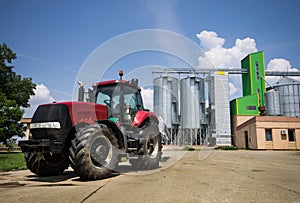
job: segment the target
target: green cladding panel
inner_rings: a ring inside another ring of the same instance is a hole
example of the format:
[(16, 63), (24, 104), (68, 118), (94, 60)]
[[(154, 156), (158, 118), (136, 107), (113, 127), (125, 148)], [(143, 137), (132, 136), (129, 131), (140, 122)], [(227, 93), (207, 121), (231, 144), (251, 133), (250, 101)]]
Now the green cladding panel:
[(243, 74), (242, 76), (243, 92), (243, 96), (258, 94), (259, 100), (259, 106), (264, 106), (265, 104), (264, 98), (264, 94), (266, 91), (265, 78), (264, 57), (264, 52), (262, 51), (250, 54), (241, 61), (241, 63), (242, 69), (246, 69), (248, 72), (248, 74)]
[(238, 115), (249, 115), (258, 116), (259, 114), (260, 113), (258, 108), (259, 104), (259, 95), (257, 94), (253, 94), (251, 95), (245, 96), (231, 101), (230, 105), (231, 111), (231, 116)]
[(250, 75), (249, 68), (250, 64), (249, 57), (250, 59), (249, 55), (241, 61), (241, 63), (242, 69), (246, 69), (248, 72), (248, 74), (242, 74), (242, 84), (243, 92), (243, 96), (249, 95), (251, 94), (251, 90)]
[(236, 115), (237, 115), (237, 108), (236, 103), (237, 105), (237, 99), (233, 99), (235, 100), (230, 101), (230, 112), (231, 116)]

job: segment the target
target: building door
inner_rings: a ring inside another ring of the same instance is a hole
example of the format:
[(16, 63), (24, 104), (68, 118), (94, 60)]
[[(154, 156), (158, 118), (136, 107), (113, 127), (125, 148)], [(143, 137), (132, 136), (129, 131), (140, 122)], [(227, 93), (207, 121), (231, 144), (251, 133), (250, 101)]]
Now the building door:
[(248, 131), (244, 131), (245, 139), (245, 149), (249, 149), (249, 142), (248, 135)]

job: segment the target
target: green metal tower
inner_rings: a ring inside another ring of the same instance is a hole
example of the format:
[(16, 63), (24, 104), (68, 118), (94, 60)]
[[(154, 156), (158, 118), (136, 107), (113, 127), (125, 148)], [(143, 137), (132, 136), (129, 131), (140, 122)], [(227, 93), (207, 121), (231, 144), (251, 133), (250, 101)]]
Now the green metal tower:
[(250, 54), (244, 58), (241, 62), (242, 69), (247, 69), (248, 74), (242, 74), (243, 97), (232, 100), (230, 104), (231, 108), (231, 116), (236, 115), (261, 115), (264, 111), (265, 102), (264, 95), (266, 91), (265, 78), (264, 55), (264, 51), (254, 53)]
[(265, 77), (264, 56), (264, 51), (254, 53), (250, 54), (247, 56), (241, 61), (242, 69), (246, 69), (248, 72), (248, 74), (243, 74), (242, 76), (243, 92), (243, 96), (253, 95), (254, 94), (258, 94), (259, 100), (259, 106), (265, 106), (264, 95), (266, 91), (265, 81)]

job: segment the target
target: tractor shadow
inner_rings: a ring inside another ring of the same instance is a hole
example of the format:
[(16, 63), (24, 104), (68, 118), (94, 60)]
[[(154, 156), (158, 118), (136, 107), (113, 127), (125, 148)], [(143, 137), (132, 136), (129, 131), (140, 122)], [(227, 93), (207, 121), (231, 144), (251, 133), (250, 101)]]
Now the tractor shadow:
[[(86, 182), (92, 180), (84, 180), (79, 177), (71, 168), (66, 169), (62, 174), (54, 176), (49, 176), (45, 177), (39, 176), (33, 174), (29, 175), (26, 176), (27, 181), (32, 182), (38, 182), (43, 183), (43, 186), (57, 186), (55, 185), (64, 186), (74, 186), (74, 184), (69, 182), (71, 181)], [(138, 169), (130, 164), (127, 160), (126, 162), (121, 162), (115, 169), (111, 175), (100, 180), (103, 180), (116, 177), (120, 175), (133, 174), (138, 174), (149, 173), (153, 170), (144, 170)], [(166, 156), (162, 158), (161, 163), (168, 162), (166, 161), (170, 158)], [(154, 170), (158, 170), (162, 168), (161, 164), (160, 166), (154, 169)]]
[[(38, 186), (76, 186), (76, 184), (72, 183), (73, 181), (78, 182), (98, 181), (100, 180), (87, 180), (81, 179), (72, 169), (70, 170), (71, 169), (64, 171), (63, 173), (55, 176), (49, 176), (45, 177), (34, 175), (35, 174), (26, 176), (28, 182), (39, 182), (43, 184), (39, 185), (35, 185)], [(103, 180), (115, 177), (121, 174), (113, 172), (110, 176), (100, 179)]]
[(27, 178), (28, 181), (37, 182), (41, 182), (54, 183), (61, 182), (77, 177), (77, 174), (72, 170), (66, 170), (61, 174), (53, 176), (44, 176), (46, 177), (41, 176), (33, 175), (35, 174), (29, 175), (27, 176), (28, 180)]
[(161, 163), (158, 167), (151, 169), (142, 169), (130, 164), (128, 161), (122, 162), (116, 167), (115, 172), (120, 175), (133, 174), (145, 174), (153, 172), (151, 171), (156, 171), (163, 168), (162, 165), (168, 161), (171, 158), (167, 156), (163, 156), (161, 159), (160, 163)]

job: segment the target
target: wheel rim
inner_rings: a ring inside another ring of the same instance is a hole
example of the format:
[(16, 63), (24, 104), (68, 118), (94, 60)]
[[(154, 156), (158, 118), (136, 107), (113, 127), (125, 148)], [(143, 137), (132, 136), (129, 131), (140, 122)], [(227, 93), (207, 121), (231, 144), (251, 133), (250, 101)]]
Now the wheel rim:
[(107, 167), (111, 161), (113, 156), (113, 152), (112, 154), (113, 148), (111, 147), (113, 147), (110, 141), (107, 137), (103, 136), (98, 136), (92, 141), (90, 151), (90, 156), (93, 163), (96, 167)]
[(152, 138), (148, 140), (147, 145), (147, 154), (150, 155), (151, 158), (155, 158), (157, 156), (158, 152), (159, 144), (158, 145), (158, 140), (155, 136), (155, 138)]

